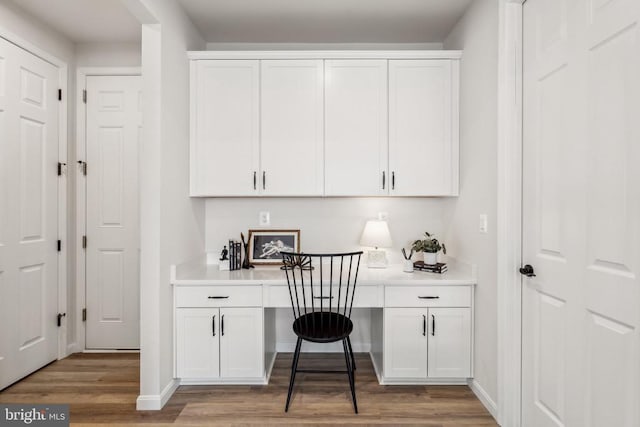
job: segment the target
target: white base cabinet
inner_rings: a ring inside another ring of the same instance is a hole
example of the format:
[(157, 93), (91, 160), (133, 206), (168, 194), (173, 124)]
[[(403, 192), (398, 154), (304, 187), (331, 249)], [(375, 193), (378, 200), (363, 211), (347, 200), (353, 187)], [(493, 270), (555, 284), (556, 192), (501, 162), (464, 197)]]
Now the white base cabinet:
[(384, 378), (392, 380), (421, 380), (441, 378), (453, 379), (458, 378), (463, 379), (471, 377), (471, 308), (386, 308), (384, 314)]
[(177, 308), (176, 313), (176, 355), (177, 359), (176, 370), (177, 377), (186, 380), (205, 380), (262, 378), (264, 374), (263, 327), (263, 309), (258, 307), (225, 307), (221, 308)]

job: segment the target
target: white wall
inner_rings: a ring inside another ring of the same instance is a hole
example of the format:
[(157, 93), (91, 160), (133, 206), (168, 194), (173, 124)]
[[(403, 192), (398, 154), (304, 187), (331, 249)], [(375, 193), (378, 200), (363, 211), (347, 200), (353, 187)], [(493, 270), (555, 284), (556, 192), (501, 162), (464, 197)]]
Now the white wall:
[[(444, 42), (445, 49), (462, 49), (463, 53), (461, 65), (460, 108), (460, 197), (448, 201), (448, 215), (451, 219), (446, 236), (446, 241), (451, 255), (461, 260), (478, 264), (478, 282), (475, 305), (475, 381), (495, 403), (497, 399), (497, 283), (496, 232), (497, 178), (497, 91), (498, 57), (498, 2), (494, 0), (475, 0)], [(478, 233), (479, 214), (488, 214), (488, 234)]]
[(141, 214), (141, 348), (140, 395), (137, 403), (138, 409), (160, 409), (163, 399), (171, 395), (173, 385), (173, 290), (169, 282), (169, 265), (184, 261), (204, 251), (204, 201), (189, 198), (189, 67), (185, 51), (204, 49), (205, 43), (175, 0), (125, 0), (127, 7), (144, 24), (142, 30), (143, 122), (140, 163)]
[[(411, 242), (419, 238), (426, 230), (442, 236), (447, 227), (445, 213), (446, 199), (427, 198), (231, 198), (207, 199), (206, 206), (206, 250), (210, 253), (219, 253), (229, 238), (240, 239), (240, 232), (244, 232), (246, 237), (249, 228), (257, 229), (268, 228), (301, 229), (301, 249), (307, 252), (320, 251), (326, 252), (359, 249), (359, 242), (366, 220), (376, 218), (378, 212), (388, 212), (388, 222), (393, 242), (393, 248), (387, 248), (389, 262), (400, 263), (403, 259), (400, 251), (401, 247), (409, 248)], [(271, 215), (271, 227), (260, 227), (258, 221), (259, 211), (269, 211)]]
[[(9, 0), (0, 0), (0, 36), (6, 38), (15, 43), (19, 42), (14, 37), (48, 53), (67, 64), (67, 118), (67, 151), (68, 155), (67, 164), (74, 164), (75, 154), (75, 105), (73, 101), (75, 97), (75, 59), (73, 42), (54, 30), (45, 23), (29, 15)], [(67, 181), (67, 210), (68, 214), (67, 225), (67, 236), (61, 236), (67, 249), (67, 315), (65, 324), (67, 335), (67, 344), (73, 348), (76, 334), (75, 328), (76, 314), (74, 309), (76, 300), (75, 283), (75, 168), (68, 168)]]
[(139, 67), (141, 64), (141, 43), (77, 43), (75, 47), (76, 61), (77, 67)]

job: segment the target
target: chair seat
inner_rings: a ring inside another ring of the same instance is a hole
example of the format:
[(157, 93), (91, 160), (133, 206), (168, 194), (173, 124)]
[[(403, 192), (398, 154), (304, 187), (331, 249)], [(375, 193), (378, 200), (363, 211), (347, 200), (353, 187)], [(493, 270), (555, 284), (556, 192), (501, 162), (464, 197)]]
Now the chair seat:
[(347, 338), (353, 330), (353, 324), (351, 320), (345, 316), (341, 314), (333, 312), (315, 312), (303, 315), (294, 321), (293, 326), (293, 330), (297, 336), (307, 341), (322, 343), (336, 342)]

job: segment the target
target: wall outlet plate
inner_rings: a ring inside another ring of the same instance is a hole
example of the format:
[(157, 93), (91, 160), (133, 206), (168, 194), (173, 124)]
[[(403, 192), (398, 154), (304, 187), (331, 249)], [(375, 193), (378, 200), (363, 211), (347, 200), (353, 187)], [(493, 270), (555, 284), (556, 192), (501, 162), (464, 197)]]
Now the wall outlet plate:
[(270, 213), (267, 211), (261, 211), (259, 214), (259, 225), (262, 226), (269, 226), (270, 224)]

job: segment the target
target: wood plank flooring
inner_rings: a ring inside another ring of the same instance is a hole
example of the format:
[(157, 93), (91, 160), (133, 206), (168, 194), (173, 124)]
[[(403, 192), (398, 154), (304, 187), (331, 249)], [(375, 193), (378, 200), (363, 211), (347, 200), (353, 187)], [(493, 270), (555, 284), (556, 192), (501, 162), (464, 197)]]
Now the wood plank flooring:
[[(135, 411), (135, 401), (139, 392), (139, 358), (137, 354), (74, 354), (66, 359), (53, 363), (0, 393), (0, 403), (69, 403), (72, 425), (202, 425), (258, 426), (269, 425), (402, 425), (429, 426), (496, 426), (495, 421), (468, 388), (463, 386), (379, 386), (368, 354), (357, 354), (356, 389), (360, 414), (354, 415), (346, 375), (332, 374), (298, 374), (289, 413), (283, 413), (290, 371), (291, 354), (278, 354), (270, 384), (266, 386), (181, 386), (162, 411)], [(342, 354), (314, 354), (302, 353), (300, 368), (313, 368), (344, 369), (344, 359)]]

